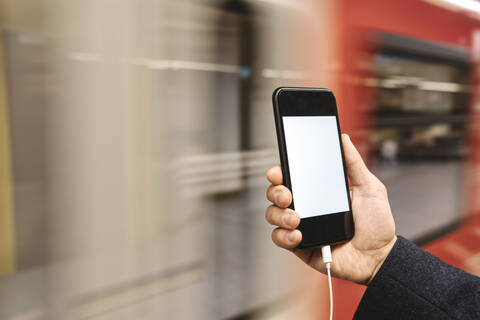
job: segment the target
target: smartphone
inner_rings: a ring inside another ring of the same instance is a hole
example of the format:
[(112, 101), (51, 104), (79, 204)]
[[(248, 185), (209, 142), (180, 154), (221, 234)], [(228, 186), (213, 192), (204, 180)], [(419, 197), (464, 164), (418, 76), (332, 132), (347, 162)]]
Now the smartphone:
[(292, 192), (293, 198), (290, 208), (295, 210), (300, 215), (300, 223), (298, 228), (302, 233), (302, 241), (297, 248), (307, 248), (349, 241), (354, 236), (354, 227), (348, 183), (336, 103), (333, 93), (329, 89), (280, 87), (275, 90), (272, 97), (273, 103), (277, 137), (283, 175), (283, 184)]

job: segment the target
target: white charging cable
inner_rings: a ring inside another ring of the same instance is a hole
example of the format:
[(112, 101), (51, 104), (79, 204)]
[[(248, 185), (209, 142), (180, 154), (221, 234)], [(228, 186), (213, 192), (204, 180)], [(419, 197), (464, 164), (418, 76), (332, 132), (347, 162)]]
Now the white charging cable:
[(328, 245), (321, 247), (323, 261), (325, 264), (327, 271), (329, 289), (330, 305), (330, 314), (329, 319), (332, 320), (333, 318), (333, 294), (331, 276), (331, 270), (330, 270), (332, 259), (331, 253), (331, 249), (329, 245)]

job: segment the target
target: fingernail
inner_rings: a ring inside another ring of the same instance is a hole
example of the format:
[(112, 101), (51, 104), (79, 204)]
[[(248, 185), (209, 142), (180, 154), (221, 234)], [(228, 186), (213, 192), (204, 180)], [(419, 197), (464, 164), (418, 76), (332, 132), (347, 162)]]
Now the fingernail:
[(294, 242), (296, 240), (295, 231), (292, 231), (288, 233), (287, 236), (287, 240), (290, 242)]

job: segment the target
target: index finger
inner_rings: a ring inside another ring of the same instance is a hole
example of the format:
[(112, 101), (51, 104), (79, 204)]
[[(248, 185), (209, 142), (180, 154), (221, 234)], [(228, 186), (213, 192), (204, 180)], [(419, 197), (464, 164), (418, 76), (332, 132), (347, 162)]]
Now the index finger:
[(267, 178), (273, 186), (274, 185), (281, 185), (283, 182), (283, 177), (281, 167), (277, 165), (269, 169), (266, 174)]

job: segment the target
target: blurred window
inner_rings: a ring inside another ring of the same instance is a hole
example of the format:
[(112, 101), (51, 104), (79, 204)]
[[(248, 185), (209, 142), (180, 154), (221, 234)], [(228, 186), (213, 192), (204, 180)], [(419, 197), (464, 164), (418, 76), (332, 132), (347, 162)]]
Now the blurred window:
[(380, 42), (380, 49), (375, 56), (377, 96), (375, 111), (375, 125), (372, 137), (374, 150), (374, 171), (388, 187), (391, 204), (399, 233), (419, 242), (430, 240), (455, 227), (461, 219), (462, 213), (463, 188), (462, 179), (465, 159), (468, 153), (466, 133), (469, 73), (468, 72), (468, 53), (464, 50), (447, 46), (394, 35), (385, 35)]

